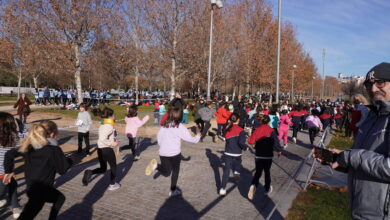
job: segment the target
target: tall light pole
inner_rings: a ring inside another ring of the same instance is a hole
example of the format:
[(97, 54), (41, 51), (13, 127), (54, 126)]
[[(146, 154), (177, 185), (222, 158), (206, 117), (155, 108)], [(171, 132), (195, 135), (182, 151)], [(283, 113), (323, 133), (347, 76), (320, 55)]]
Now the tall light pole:
[(312, 95), (311, 93), (312, 99), (313, 101), (314, 99), (314, 79), (317, 78), (313, 76), (312, 79), (312, 93), (311, 91)]
[(281, 14), (282, 0), (278, 0), (278, 37), (277, 54), (277, 65), (276, 82), (276, 97), (275, 102), (278, 103), (279, 103), (279, 80), (280, 62), (280, 46), (281, 24)]
[(210, 31), (209, 56), (208, 76), (207, 87), (207, 101), (210, 101), (211, 80), (211, 71), (212, 53), (212, 48), (213, 30), (213, 20), (214, 8), (215, 6), (218, 10), (219, 9), (223, 7), (223, 5), (221, 0), (211, 0), (211, 12), (210, 27)]
[(326, 50), (327, 49), (323, 48), (322, 56), (323, 62), (323, 70), (322, 77), (323, 79), (322, 84), (321, 95), (321, 99), (325, 98), (324, 97), (325, 81), (325, 58)]
[(291, 92), (291, 103), (294, 99), (294, 72), (297, 67), (298, 66), (294, 64), (293, 66), (292, 64), (293, 69), (292, 70), (292, 77)]

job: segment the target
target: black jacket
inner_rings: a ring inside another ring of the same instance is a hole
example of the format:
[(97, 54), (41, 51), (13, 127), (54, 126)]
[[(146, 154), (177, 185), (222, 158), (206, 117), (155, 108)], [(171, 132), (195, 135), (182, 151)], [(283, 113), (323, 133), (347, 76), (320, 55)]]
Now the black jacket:
[(12, 173), (14, 168), (14, 158), (18, 156), (23, 156), (24, 160), (24, 170), (25, 174), (26, 184), (28, 188), (33, 184), (40, 184), (49, 186), (53, 186), (56, 173), (63, 174), (71, 167), (72, 161), (68, 158), (66, 158), (63, 152), (59, 146), (46, 145), (39, 149), (34, 149), (32, 146), (27, 153), (22, 153), (18, 152), (16, 148), (11, 150), (6, 153), (4, 160), (4, 167), (6, 173)]
[(248, 147), (246, 144), (246, 133), (242, 128), (237, 125), (233, 125), (233, 127), (228, 131), (226, 131), (225, 139), (226, 137), (225, 151), (226, 153), (237, 154), (242, 154), (242, 150), (246, 150)]

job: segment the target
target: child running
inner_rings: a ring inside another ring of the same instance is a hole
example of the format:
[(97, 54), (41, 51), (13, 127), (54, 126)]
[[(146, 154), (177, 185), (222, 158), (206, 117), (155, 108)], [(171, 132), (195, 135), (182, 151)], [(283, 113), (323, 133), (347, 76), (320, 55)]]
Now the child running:
[(140, 159), (139, 152), (137, 155), (136, 148), (135, 140), (137, 133), (138, 129), (144, 125), (149, 119), (148, 115), (145, 116), (142, 120), (137, 117), (138, 113), (138, 107), (134, 105), (128, 109), (128, 113), (126, 117), (125, 116), (126, 128), (126, 135), (128, 138), (129, 142), (129, 146), (132, 152), (133, 157), (133, 161), (137, 161)]
[(314, 140), (318, 133), (322, 130), (322, 126), (323, 126), (319, 117), (320, 114), (318, 110), (316, 109), (312, 109), (311, 113), (312, 114), (307, 117), (306, 122), (308, 127), (309, 133), (310, 142), (313, 147), (314, 145)]
[(86, 146), (86, 155), (89, 156), (90, 154), (90, 150), (89, 133), (90, 127), (92, 124), (92, 120), (90, 115), (87, 110), (87, 105), (84, 103), (82, 103), (79, 108), (80, 112), (79, 112), (77, 117), (76, 124), (78, 127), (78, 153), (82, 153), (82, 147), (83, 139), (84, 139)]
[(293, 125), (293, 124), (290, 120), (287, 114), (289, 112), (286, 110), (282, 110), (282, 114), (280, 117), (280, 124), (279, 131), (279, 135), (278, 137), (280, 142), (283, 138), (283, 148), (285, 148), (287, 147), (288, 133), (289, 129), (289, 125)]
[(26, 181), (28, 201), (18, 219), (34, 219), (43, 207), (46, 202), (53, 203), (49, 216), (49, 220), (56, 219), (60, 209), (65, 201), (65, 196), (59, 191), (53, 187), (55, 177), (56, 173), (63, 174), (69, 169), (72, 163), (70, 159), (66, 158), (60, 147), (52, 144), (54, 141), (48, 141), (48, 138), (55, 139), (58, 131), (55, 123), (50, 121), (39, 124), (33, 125), (29, 132), (28, 136), (24, 141), (18, 150), (14, 149), (7, 152), (5, 156), (4, 166), (6, 174), (3, 181), (6, 185), (11, 182), (13, 176), (14, 160), (16, 156), (23, 156), (24, 162), (25, 177)]
[(93, 174), (98, 174), (105, 173), (107, 169), (107, 162), (110, 166), (110, 184), (107, 190), (115, 190), (120, 188), (120, 184), (116, 182), (116, 171), (117, 167), (115, 154), (113, 148), (119, 147), (119, 141), (117, 141), (115, 137), (116, 135), (116, 131), (113, 126), (115, 117), (114, 116), (114, 112), (112, 109), (105, 107), (102, 112), (101, 118), (103, 118), (103, 124), (99, 127), (98, 136), (98, 140), (97, 144), (98, 146), (97, 150), (99, 163), (100, 163), (100, 167), (93, 170), (88, 170), (90, 169), (85, 170), (82, 182), (85, 187), (90, 182)]
[(181, 190), (177, 187), (177, 183), (180, 169), (181, 157), (181, 141), (182, 139), (188, 142), (193, 143), (198, 143), (200, 139), (201, 135), (198, 130), (195, 137), (192, 136), (184, 125), (180, 123), (182, 119), (182, 109), (175, 108), (167, 112), (168, 116), (165, 122), (164, 126), (161, 127), (157, 135), (157, 141), (159, 145), (160, 164), (158, 164), (156, 159), (151, 160), (151, 161), (146, 168), (145, 175), (149, 176), (156, 170), (166, 176), (168, 176), (171, 172), (171, 185), (170, 189), (169, 196), (176, 196), (181, 194)]
[(271, 180), (270, 171), (272, 163), (273, 153), (274, 149), (280, 157), (282, 148), (281, 147), (275, 131), (274, 129), (269, 126), (270, 120), (269, 116), (265, 115), (260, 118), (261, 123), (260, 127), (255, 130), (248, 140), (249, 145), (254, 145), (255, 151), (255, 161), (256, 171), (254, 176), (252, 180), (252, 184), (250, 187), (248, 194), (248, 198), (251, 200), (254, 198), (255, 192), (259, 184), (259, 180), (262, 174), (263, 170), (265, 174), (265, 183), (264, 187), (265, 191), (265, 195), (271, 194), (273, 189), (271, 185)]
[(221, 187), (219, 191), (219, 195), (224, 196), (226, 195), (226, 187), (229, 177), (231, 169), (235, 176), (237, 183), (240, 179), (241, 161), (242, 151), (247, 149), (248, 147), (245, 142), (246, 142), (246, 133), (243, 128), (239, 126), (240, 121), (238, 113), (232, 113), (229, 119), (227, 129), (226, 128), (225, 140), (226, 140), (224, 157), (225, 159), (225, 165), (222, 180)]

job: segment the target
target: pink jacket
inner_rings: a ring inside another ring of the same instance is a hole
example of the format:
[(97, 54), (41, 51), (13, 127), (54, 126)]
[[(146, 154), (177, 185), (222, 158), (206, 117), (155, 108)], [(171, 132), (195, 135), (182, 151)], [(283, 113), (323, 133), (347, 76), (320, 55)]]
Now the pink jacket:
[(125, 131), (127, 136), (135, 138), (137, 133), (139, 127), (140, 127), (146, 123), (149, 119), (149, 117), (147, 114), (141, 121), (138, 117), (134, 117), (128, 118), (130, 117), (125, 117), (126, 126), (126, 130)]
[(279, 129), (282, 130), (287, 130), (289, 129), (289, 125), (293, 125), (293, 123), (292, 123), (287, 115), (284, 115), (280, 116), (280, 125)]

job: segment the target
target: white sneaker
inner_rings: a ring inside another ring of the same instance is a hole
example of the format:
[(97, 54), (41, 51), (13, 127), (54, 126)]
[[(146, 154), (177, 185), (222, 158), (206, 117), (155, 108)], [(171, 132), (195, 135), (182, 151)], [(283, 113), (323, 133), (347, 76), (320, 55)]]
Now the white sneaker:
[(286, 143), (283, 147), (284, 149), (287, 148), (287, 144)]
[(7, 201), (6, 199), (2, 199), (4, 200), (0, 200), (0, 208), (4, 207), (6, 205)]
[(295, 144), (296, 144), (297, 141), (295, 137), (292, 138), (292, 139)]
[(271, 185), (269, 190), (264, 192), (265, 195), (270, 195), (272, 193), (273, 189), (273, 188)]
[(150, 175), (157, 169), (157, 161), (156, 159), (152, 159), (148, 165), (145, 170), (145, 175), (149, 176)]
[(108, 188), (108, 190), (112, 191), (120, 188), (122, 186), (118, 183), (114, 183), (116, 184), (110, 184)]
[(256, 186), (255, 185), (251, 185), (249, 189), (248, 196), (248, 198), (249, 200), (253, 200), (255, 194), (256, 188)]
[(170, 191), (169, 196), (177, 196), (182, 194), (181, 190), (177, 188), (173, 191)]
[(138, 155), (136, 156), (135, 156), (133, 160), (136, 161), (137, 161), (142, 158)]
[(21, 214), (22, 210), (19, 208), (14, 208), (12, 209), (13, 213), (13, 217), (14, 219), (18, 219)]
[(221, 196), (225, 196), (226, 194), (226, 190), (223, 188), (221, 188), (219, 192), (220, 197)]

